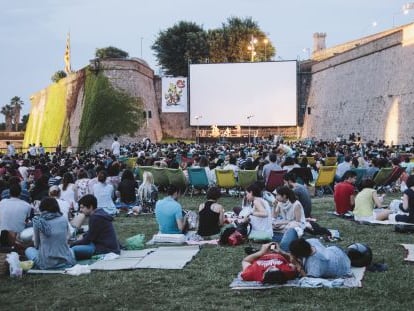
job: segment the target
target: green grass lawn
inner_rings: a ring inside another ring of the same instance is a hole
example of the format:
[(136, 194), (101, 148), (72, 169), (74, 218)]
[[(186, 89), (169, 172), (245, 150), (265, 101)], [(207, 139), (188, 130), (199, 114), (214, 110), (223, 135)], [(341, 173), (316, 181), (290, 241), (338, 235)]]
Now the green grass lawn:
[[(409, 294), (413, 292), (414, 266), (403, 262), (404, 249), (398, 243), (414, 243), (412, 235), (395, 233), (392, 226), (373, 226), (361, 225), (329, 215), (326, 211), (333, 210), (333, 198), (329, 197), (313, 200), (313, 214), (321, 225), (331, 229), (338, 229), (343, 239), (339, 244), (344, 247), (354, 242), (368, 243), (374, 252), (374, 261), (385, 261), (389, 266), (389, 271), (382, 273), (366, 272), (363, 282), (363, 288), (343, 289), (315, 289), (285, 288), (257, 291), (230, 291), (229, 284), (241, 269), (240, 264), (244, 254), (243, 246), (232, 247), (204, 246), (195, 258), (182, 270), (154, 270), (156, 269), (125, 271), (93, 271), (90, 275), (74, 276), (52, 275), (24, 275), (22, 279), (0, 278), (0, 310), (413, 310), (414, 306)], [(154, 216), (149, 215), (132, 218), (120, 216), (115, 219), (116, 230), (122, 242), (128, 237), (138, 233), (144, 233), (147, 241), (157, 229)], [(195, 209), (204, 197), (180, 198), (184, 208)], [(221, 202), (228, 211), (241, 203), (239, 199), (222, 197)]]

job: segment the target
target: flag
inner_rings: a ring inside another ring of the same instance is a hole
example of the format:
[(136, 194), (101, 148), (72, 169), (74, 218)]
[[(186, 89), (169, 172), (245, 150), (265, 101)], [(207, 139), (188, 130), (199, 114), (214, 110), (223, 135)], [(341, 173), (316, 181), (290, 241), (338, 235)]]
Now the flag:
[(68, 33), (66, 43), (66, 48), (64, 58), (65, 64), (65, 68), (64, 70), (66, 73), (67, 74), (71, 73), (70, 56), (70, 33)]

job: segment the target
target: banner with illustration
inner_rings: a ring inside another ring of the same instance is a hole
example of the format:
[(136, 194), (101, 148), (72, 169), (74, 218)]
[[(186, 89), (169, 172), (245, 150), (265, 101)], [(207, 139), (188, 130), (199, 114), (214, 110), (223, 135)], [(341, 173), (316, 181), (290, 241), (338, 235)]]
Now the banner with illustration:
[(183, 77), (162, 77), (162, 112), (187, 112), (187, 78)]

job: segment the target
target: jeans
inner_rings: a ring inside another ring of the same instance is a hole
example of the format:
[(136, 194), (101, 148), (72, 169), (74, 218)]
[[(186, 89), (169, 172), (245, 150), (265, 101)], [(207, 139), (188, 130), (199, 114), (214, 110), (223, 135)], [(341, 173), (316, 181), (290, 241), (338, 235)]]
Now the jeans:
[(71, 249), (76, 259), (76, 260), (80, 260), (89, 259), (94, 255), (95, 251), (95, 245), (92, 243), (84, 245), (76, 245), (71, 247)]
[(292, 228), (290, 228), (284, 233), (277, 233), (279, 232), (274, 233), (272, 240), (279, 243), (280, 245), (280, 247), (283, 251), (288, 252), (290, 251), (289, 248), (291, 242), (299, 238), (298, 237), (296, 230)]
[(35, 261), (35, 260), (38, 256), (39, 252), (36, 248), (32, 247), (28, 247), (25, 251), (25, 255), (28, 259), (29, 260)]

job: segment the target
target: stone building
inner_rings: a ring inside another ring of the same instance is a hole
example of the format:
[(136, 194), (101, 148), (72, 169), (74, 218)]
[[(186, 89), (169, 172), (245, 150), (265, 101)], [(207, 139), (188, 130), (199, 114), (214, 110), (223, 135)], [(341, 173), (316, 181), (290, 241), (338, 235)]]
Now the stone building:
[(311, 79), (309, 93), (301, 95), (307, 97), (306, 103), (307, 107), (301, 136), (330, 140), (334, 139), (339, 135), (346, 137), (351, 133), (360, 133), (364, 141), (375, 140), (384, 140), (389, 144), (411, 143), (414, 129), (413, 123), (414, 111), (414, 76), (411, 69), (414, 64), (414, 24), (410, 24), (329, 48), (323, 48), (325, 44), (321, 40), (325, 39), (325, 34), (315, 34), (314, 50), (312, 54)]

